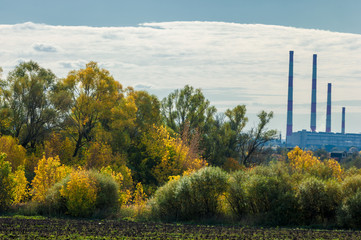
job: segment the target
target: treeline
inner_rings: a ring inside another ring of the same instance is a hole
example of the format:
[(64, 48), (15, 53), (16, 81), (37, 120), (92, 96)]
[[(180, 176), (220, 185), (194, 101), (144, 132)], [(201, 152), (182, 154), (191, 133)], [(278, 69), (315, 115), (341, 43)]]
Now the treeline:
[(198, 169), (206, 165), (218, 166), (225, 168), (240, 168), (264, 161), (263, 144), (275, 137), (276, 131), (267, 129), (267, 125), (273, 116), (272, 112), (268, 113), (263, 111), (259, 115), (259, 124), (248, 131), (243, 131), (247, 121), (245, 105), (240, 105), (228, 110), (223, 114), (218, 113), (215, 107), (206, 99), (201, 90), (188, 86), (173, 92), (161, 101), (155, 96), (145, 91), (137, 91), (130, 87), (125, 88), (106, 70), (101, 68), (94, 62), (90, 62), (82, 69), (71, 71), (66, 78), (59, 79), (49, 70), (41, 67), (33, 61), (21, 63), (0, 82), (0, 132), (1, 136), (0, 151), (6, 153), (14, 172), (20, 166), (24, 166), (27, 179), (30, 183), (35, 175), (34, 171), (38, 161), (43, 157), (59, 157), (61, 164), (74, 167), (80, 166), (86, 169), (99, 169), (109, 166), (116, 171), (126, 175), (130, 170), (134, 185), (140, 181), (151, 194), (156, 187), (166, 182), (170, 176), (175, 176)]
[(30, 61), (18, 65), (0, 85), (0, 187), (0, 212), (15, 212), (24, 214), (67, 215), (78, 217), (125, 217), (169, 221), (222, 221), (241, 222), (248, 225), (320, 225), (359, 228), (361, 223), (361, 172), (355, 168), (344, 171), (336, 160), (326, 159), (321, 160), (310, 152), (296, 148), (287, 154), (270, 154), (270, 148), (264, 148), (264, 144), (275, 137), (276, 131), (267, 129), (267, 125), (272, 118), (272, 113), (262, 112), (258, 115), (259, 121), (256, 127), (244, 130), (247, 121), (245, 105), (240, 105), (220, 115), (199, 90), (188, 86), (171, 93), (161, 101), (144, 91), (136, 91), (130, 87), (124, 89), (119, 82), (115, 81), (108, 71), (91, 62), (83, 69), (71, 71), (65, 79), (59, 79), (51, 72)]

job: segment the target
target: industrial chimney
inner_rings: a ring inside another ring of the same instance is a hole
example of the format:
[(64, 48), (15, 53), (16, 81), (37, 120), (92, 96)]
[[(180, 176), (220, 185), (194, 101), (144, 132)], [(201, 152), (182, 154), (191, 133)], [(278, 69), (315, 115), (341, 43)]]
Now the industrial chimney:
[(327, 107), (326, 124), (326, 131), (327, 133), (331, 132), (331, 86), (332, 88), (331, 83), (328, 83), (327, 98)]
[(312, 132), (315, 132), (316, 130), (316, 106), (317, 82), (317, 54), (313, 54), (313, 62), (312, 81), (312, 89), (311, 108), (311, 120), (310, 127)]
[(288, 94), (287, 113), (287, 126), (286, 143), (287, 141), (287, 137), (291, 136), (292, 134), (293, 128), (292, 130), (293, 124), (293, 53), (295, 52), (291, 51), (289, 53), (289, 73), (288, 90)]
[(342, 120), (341, 133), (344, 134), (345, 134), (345, 107), (342, 107)]

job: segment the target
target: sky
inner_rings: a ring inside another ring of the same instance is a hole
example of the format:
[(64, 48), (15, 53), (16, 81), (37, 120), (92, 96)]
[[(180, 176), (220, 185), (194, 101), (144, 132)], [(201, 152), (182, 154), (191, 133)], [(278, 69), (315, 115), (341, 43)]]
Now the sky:
[(274, 118), (269, 126), (285, 134), (289, 50), (295, 50), (294, 130), (309, 129), (312, 68), (312, 54), (318, 54), (318, 81), (317, 130), (324, 131), (326, 110), (326, 91), (328, 81), (333, 84), (332, 101), (332, 131), (339, 132), (341, 127), (341, 108), (346, 106), (346, 132), (361, 132), (361, 97), (359, 93), (361, 86), (361, 23), (361, 1), (355, 0), (306, 0), (302, 1), (286, 0), (218, 0), (177, 1), (171, 0), (89, 1), (47, 1), (43, 0), (25, 1), (0, 0), (0, 66), (4, 69), (3, 78), (21, 61), (35, 60), (43, 67), (49, 68), (59, 77), (65, 77), (70, 70), (83, 68), (88, 61), (95, 61), (108, 70), (124, 86), (132, 86), (140, 90), (146, 90), (162, 99), (177, 88), (182, 88), (186, 84), (202, 89), (203, 93), (220, 112), (240, 104), (246, 104), (251, 127), (257, 123), (256, 115), (260, 110), (274, 111)]

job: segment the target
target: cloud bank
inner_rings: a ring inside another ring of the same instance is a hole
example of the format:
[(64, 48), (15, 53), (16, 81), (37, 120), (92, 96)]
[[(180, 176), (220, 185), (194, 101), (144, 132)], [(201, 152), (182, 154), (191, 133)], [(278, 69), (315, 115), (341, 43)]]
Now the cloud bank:
[(333, 122), (332, 127), (333, 131), (339, 131), (341, 106), (346, 106), (347, 115), (347, 132), (361, 132), (361, 127), (357, 124), (361, 119), (361, 66), (361, 35), (267, 25), (214, 22), (175, 22), (145, 23), (135, 27), (121, 27), (53, 26), (28, 22), (14, 25), (0, 25), (0, 65), (4, 71), (4, 78), (20, 61), (35, 60), (43, 67), (50, 68), (59, 77), (65, 77), (70, 70), (82, 68), (88, 61), (95, 61), (112, 73), (115, 78), (125, 86), (131, 86), (151, 92), (162, 98), (175, 89), (189, 84), (197, 88), (202, 88), (207, 98), (221, 111), (239, 104), (245, 104), (252, 120), (260, 110), (274, 111), (276, 117), (270, 126), (284, 132), (286, 123), (286, 111), (288, 68), (288, 55), (290, 50), (295, 50), (294, 81), (294, 130), (309, 129), (309, 118), (311, 94), (312, 54), (318, 54), (318, 129), (323, 132), (327, 83), (331, 82), (333, 86), (332, 100)]

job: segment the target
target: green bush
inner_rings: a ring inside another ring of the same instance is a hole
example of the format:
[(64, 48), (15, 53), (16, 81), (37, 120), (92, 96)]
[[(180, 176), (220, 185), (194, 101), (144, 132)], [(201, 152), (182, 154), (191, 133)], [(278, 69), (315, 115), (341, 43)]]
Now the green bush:
[(345, 198), (346, 198), (353, 195), (357, 193), (357, 192), (361, 187), (361, 175), (357, 174), (358, 175), (353, 175), (346, 177), (342, 183), (342, 191)]
[(228, 193), (226, 198), (231, 210), (233, 214), (237, 219), (241, 219), (246, 216), (246, 215), (248, 211), (248, 201), (245, 186), (248, 176), (243, 170), (235, 172), (231, 175), (229, 182), (229, 188)]
[(220, 197), (226, 192), (228, 183), (228, 174), (219, 168), (211, 167), (206, 167), (188, 176), (184, 176), (177, 180), (172, 180), (156, 191), (151, 201), (152, 215), (164, 220), (188, 220), (209, 219), (221, 215), (221, 206), (219, 200)]
[(339, 225), (343, 227), (351, 228), (356, 229), (360, 229), (361, 227), (361, 191), (359, 190), (354, 194), (350, 196), (345, 200), (340, 209), (337, 216)]
[(298, 188), (298, 198), (302, 217), (304, 224), (323, 224), (335, 220), (337, 211), (342, 201), (342, 192), (341, 188), (340, 183), (334, 180), (325, 181), (312, 177), (303, 180), (300, 184)]
[(254, 223), (266, 225), (285, 225), (294, 224), (297, 218), (297, 203), (290, 177), (283, 165), (272, 164), (269, 166), (260, 166), (250, 172), (245, 180), (244, 187), (246, 194), (248, 214), (253, 217)]

